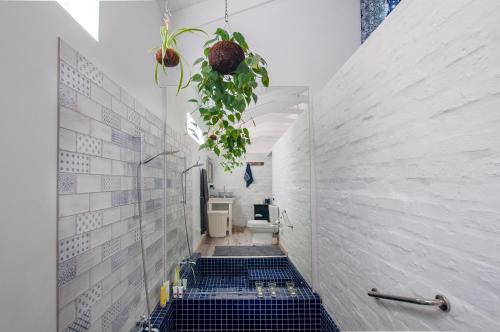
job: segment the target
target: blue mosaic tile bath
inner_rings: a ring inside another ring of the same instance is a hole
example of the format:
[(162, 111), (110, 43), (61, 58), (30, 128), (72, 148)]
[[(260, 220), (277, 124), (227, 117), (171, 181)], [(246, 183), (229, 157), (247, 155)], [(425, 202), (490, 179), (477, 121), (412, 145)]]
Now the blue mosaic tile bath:
[[(185, 268), (182, 273), (182, 278), (188, 278), (188, 287), (182, 299), (172, 299), (164, 309), (157, 306), (152, 315), (152, 323), (162, 332), (263, 331), (316, 331), (335, 332), (339, 331), (333, 320), (322, 306), (320, 296), (314, 292), (289, 260), (285, 257), (261, 258), (204, 258), (196, 257), (196, 264), (193, 269)], [(265, 282), (264, 297), (258, 298), (256, 294), (255, 282)], [(296, 289), (296, 296), (290, 296), (285, 286), (287, 282), (294, 282)], [(270, 281), (277, 284), (276, 295), (272, 296), (267, 285)]]

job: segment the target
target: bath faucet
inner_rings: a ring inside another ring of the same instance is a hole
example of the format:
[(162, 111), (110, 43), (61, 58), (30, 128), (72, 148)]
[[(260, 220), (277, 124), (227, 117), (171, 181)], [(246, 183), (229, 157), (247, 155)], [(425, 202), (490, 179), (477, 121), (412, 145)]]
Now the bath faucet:
[(196, 265), (196, 261), (191, 259), (190, 257), (186, 257), (182, 259), (179, 263), (181, 266), (188, 265)]
[(158, 332), (160, 331), (156, 328), (152, 328), (152, 326), (150, 331), (150, 324), (151, 326), (150, 319), (144, 315), (142, 315), (141, 314), (140, 319), (137, 323), (136, 321), (136, 331), (139, 332), (146, 332), (144, 331), (153, 332)]

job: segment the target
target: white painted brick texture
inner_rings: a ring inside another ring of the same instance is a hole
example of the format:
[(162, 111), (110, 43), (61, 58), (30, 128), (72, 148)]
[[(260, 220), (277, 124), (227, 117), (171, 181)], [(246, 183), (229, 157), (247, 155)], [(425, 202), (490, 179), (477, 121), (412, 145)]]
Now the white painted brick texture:
[[(495, 0), (406, 0), (399, 6), (314, 99), (314, 152), (317, 228), (317, 254), (318, 288), (329, 311), (334, 315), (342, 330), (441, 330), (500, 331), (500, 195), (500, 2)], [(424, 308), (369, 298), (366, 294), (371, 287), (390, 293), (431, 298), (440, 292), (451, 300), (451, 313), (444, 313), (435, 308)]]
[(310, 184), (311, 179), (309, 114), (306, 110), (286, 132), (273, 147), (272, 187), (275, 204), (279, 206), (280, 211), (286, 210), (289, 221), (293, 226), (293, 230), (285, 223), (280, 226), (280, 241), (288, 250), (289, 257), (305, 278), (310, 282), (312, 278), (311, 251), (311, 204), (310, 200), (311, 188)]

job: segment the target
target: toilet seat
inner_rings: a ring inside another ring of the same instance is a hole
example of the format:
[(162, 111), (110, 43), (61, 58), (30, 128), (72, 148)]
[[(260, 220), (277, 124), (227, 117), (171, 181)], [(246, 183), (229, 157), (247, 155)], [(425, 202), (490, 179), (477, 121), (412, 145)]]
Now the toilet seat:
[(276, 224), (271, 223), (265, 220), (251, 220), (247, 222), (247, 228), (248, 228), (252, 231), (257, 232), (261, 231), (262, 232), (267, 232), (271, 233), (275, 232), (278, 228), (278, 225)]

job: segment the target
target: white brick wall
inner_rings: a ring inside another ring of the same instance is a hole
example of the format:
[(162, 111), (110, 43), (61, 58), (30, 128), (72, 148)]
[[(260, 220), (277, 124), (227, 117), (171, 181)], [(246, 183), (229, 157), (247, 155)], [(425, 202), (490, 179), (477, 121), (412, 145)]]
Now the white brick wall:
[(309, 116), (308, 112), (303, 112), (300, 117), (286, 132), (273, 147), (272, 187), (276, 205), (280, 206), (280, 211), (286, 210), (290, 223), (294, 226), (293, 230), (285, 225), (280, 228), (280, 242), (288, 249), (289, 257), (306, 279), (311, 282), (311, 238), (310, 169), (310, 145)]
[[(315, 99), (314, 120), (317, 232), (317, 255), (318, 287), (326, 305), (343, 330), (445, 330), (500, 331), (500, 138), (500, 2), (496, 0), (405, 0), (390, 16), (335, 76)], [(444, 313), (435, 308), (425, 308), (369, 298), (366, 293), (372, 286), (393, 294), (429, 297), (441, 292), (451, 300), (451, 313)]]
[(240, 226), (246, 226), (247, 221), (254, 219), (254, 209), (253, 205), (256, 203), (262, 203), (264, 199), (272, 197), (272, 184), (271, 180), (272, 170), (272, 158), (259, 154), (250, 154), (246, 156), (246, 161), (263, 161), (265, 166), (251, 166), (254, 182), (247, 188), (243, 177), (246, 169), (246, 164), (233, 170), (231, 173), (225, 171), (216, 159), (214, 163), (214, 186), (216, 192), (221, 191), (225, 188), (226, 192), (233, 192), (235, 199), (233, 206), (233, 225)]

